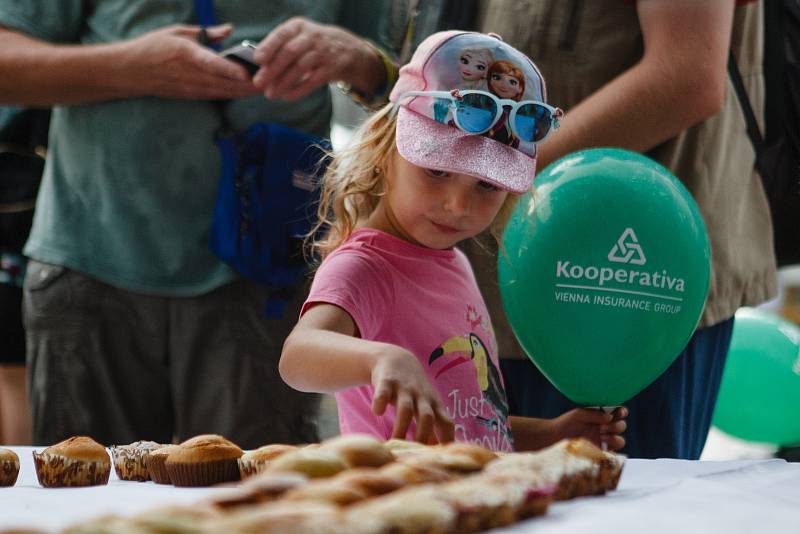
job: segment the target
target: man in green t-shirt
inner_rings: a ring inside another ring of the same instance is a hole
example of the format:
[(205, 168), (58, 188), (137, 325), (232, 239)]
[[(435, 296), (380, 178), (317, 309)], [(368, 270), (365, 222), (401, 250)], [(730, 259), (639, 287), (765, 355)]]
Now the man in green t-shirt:
[(364, 0), (300, 0), (268, 3), (216, 1), (216, 19), (230, 24), (207, 28), (207, 37), (225, 46), (247, 39), (261, 42), (256, 58), (271, 58), (252, 80), (245, 69), (202, 46), (192, 2), (141, 0), (41, 0), (10, 0), (0, 3), (0, 103), (53, 107), (47, 164), (26, 254), (32, 259), (26, 279), (24, 308), (34, 444), (52, 443), (74, 434), (87, 434), (104, 443), (125, 443), (141, 439), (169, 442), (205, 432), (222, 433), (248, 449), (270, 441), (307, 442), (317, 439), (315, 424), (317, 398), (290, 390), (280, 379), (277, 368), (280, 349), (305, 295), (299, 290), (281, 319), (266, 318), (261, 311), (272, 290), (243, 280), (209, 251), (207, 243), (221, 160), (212, 138), (221, 121), (213, 100), (233, 100), (226, 108), (228, 122), (239, 131), (256, 122), (275, 122), (315, 135), (327, 135), (331, 111), (328, 82), (342, 80), (358, 94), (372, 96), (386, 85), (386, 67), (379, 53), (365, 40), (335, 25), (358, 12), (365, 27), (379, 27), (369, 16), (379, 13), (378, 5)]

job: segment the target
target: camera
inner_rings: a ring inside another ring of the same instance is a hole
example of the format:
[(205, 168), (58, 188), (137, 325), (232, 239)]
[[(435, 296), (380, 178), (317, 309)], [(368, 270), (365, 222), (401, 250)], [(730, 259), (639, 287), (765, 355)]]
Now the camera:
[(252, 77), (259, 69), (261, 67), (255, 62), (253, 56), (258, 43), (247, 40), (243, 40), (242, 42), (220, 52), (219, 55), (245, 67)]

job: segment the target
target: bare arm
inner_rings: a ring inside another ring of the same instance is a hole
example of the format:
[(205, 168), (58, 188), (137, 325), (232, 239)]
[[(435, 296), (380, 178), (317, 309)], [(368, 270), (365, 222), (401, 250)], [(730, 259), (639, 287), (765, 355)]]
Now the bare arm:
[(404, 438), (412, 418), (417, 421), (417, 441), (428, 442), (436, 440), (447, 441), (453, 440), (453, 426), (436, 392), (430, 383), (421, 365), (413, 354), (399, 346), (357, 338), (355, 323), (349, 314), (339, 307), (328, 304), (318, 304), (304, 314), (284, 344), (279, 366), (281, 376), (288, 385), (301, 391), (330, 393), (357, 386), (372, 384), (375, 390), (372, 409), (376, 415), (382, 415), (389, 404), (396, 405), (397, 415), (392, 437)]
[[(258, 93), (242, 67), (220, 57), (197, 42), (199, 27), (175, 25), (149, 32), (131, 40), (99, 45), (55, 45), (0, 27), (0, 102), (36, 106), (88, 103), (129, 97), (156, 96), (166, 98), (209, 99), (236, 98)], [(230, 34), (232, 27), (228, 25), (209, 29), (212, 39), (220, 39)]]
[(584, 437), (591, 440), (599, 445), (604, 444), (611, 450), (618, 450), (624, 446), (625, 440), (621, 435), (626, 429), (626, 418), (628, 413), (626, 408), (620, 407), (610, 414), (597, 409), (580, 408), (571, 410), (553, 419), (544, 419), (527, 417), (511, 416), (509, 419), (514, 437), (515, 449), (519, 451), (528, 450), (537, 450), (551, 445), (562, 439), (577, 437)]
[(726, 69), (735, 0), (638, 0), (637, 8), (644, 39), (644, 55), (640, 62), (610, 82), (570, 110), (563, 121), (563, 126), (540, 145), (539, 156), (540, 168), (573, 151), (594, 146), (617, 146), (636, 151), (646, 151), (671, 138), (691, 126), (718, 112), (723, 102), (726, 79)]

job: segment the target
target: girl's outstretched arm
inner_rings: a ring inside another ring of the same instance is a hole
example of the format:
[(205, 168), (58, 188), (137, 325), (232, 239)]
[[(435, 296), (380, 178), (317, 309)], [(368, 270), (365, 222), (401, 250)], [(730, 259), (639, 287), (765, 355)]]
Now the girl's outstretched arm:
[(509, 418), (514, 436), (515, 448), (520, 451), (525, 450), (537, 450), (553, 444), (562, 439), (576, 437), (585, 437), (598, 445), (605, 444), (611, 450), (618, 450), (624, 446), (625, 441), (621, 434), (625, 431), (627, 425), (624, 419), (628, 416), (627, 408), (620, 407), (610, 414), (596, 409), (578, 408), (569, 411), (553, 419), (547, 419), (513, 416)]
[(319, 304), (307, 310), (284, 343), (279, 367), (282, 378), (290, 386), (300, 391), (330, 393), (356, 386), (371, 384), (375, 391), (372, 409), (376, 415), (382, 415), (389, 404), (396, 406), (397, 415), (392, 437), (405, 438), (410, 421), (415, 420), (417, 425), (416, 440), (425, 442), (453, 440), (453, 424), (417, 358), (404, 348), (395, 345), (358, 338), (355, 324), (351, 316), (341, 308), (330, 304)]

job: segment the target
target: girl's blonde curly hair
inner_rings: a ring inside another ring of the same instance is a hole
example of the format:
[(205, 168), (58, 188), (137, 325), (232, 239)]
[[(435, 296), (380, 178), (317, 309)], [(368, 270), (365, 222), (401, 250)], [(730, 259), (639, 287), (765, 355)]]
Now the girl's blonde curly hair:
[[(312, 258), (322, 260), (346, 241), (359, 223), (371, 215), (386, 192), (385, 180), (387, 169), (396, 149), (395, 138), (397, 115), (393, 111), (394, 104), (388, 104), (365, 121), (355, 133), (353, 142), (347, 147), (329, 155), (331, 159), (322, 180), (320, 200), (317, 212), (318, 220), (306, 239), (306, 249)], [(488, 230), (501, 248), (502, 232), (514, 209), (518, 196), (509, 194)]]

